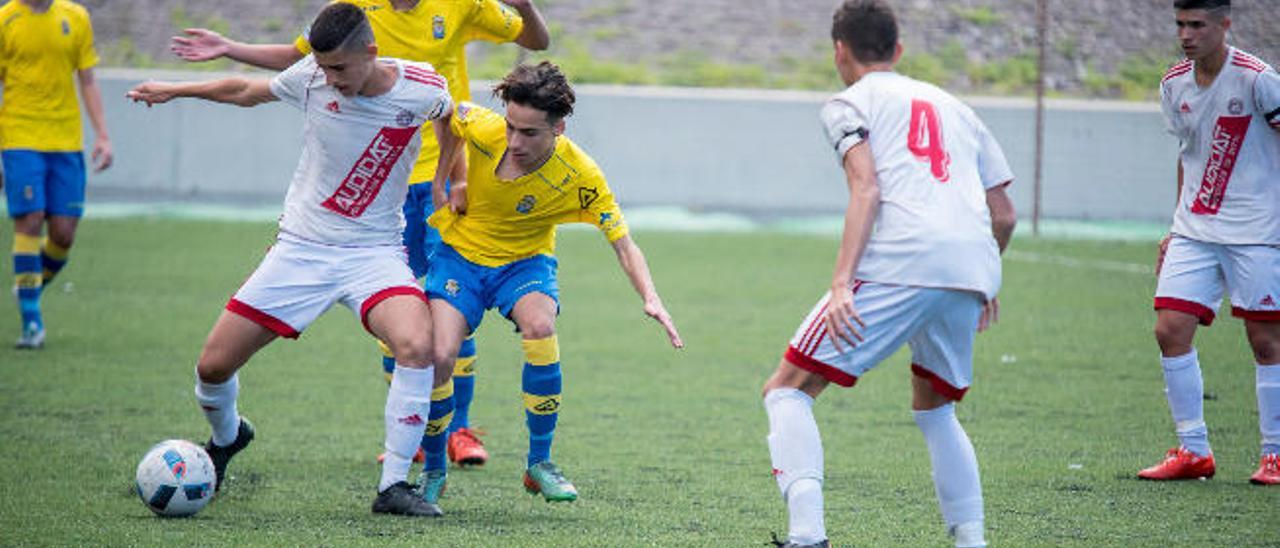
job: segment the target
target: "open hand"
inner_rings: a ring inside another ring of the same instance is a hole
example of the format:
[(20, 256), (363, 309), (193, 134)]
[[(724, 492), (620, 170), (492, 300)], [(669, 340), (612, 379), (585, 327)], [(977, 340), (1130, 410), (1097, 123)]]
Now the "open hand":
[(989, 328), (997, 322), (999, 318), (999, 302), (997, 297), (994, 297), (985, 303), (979, 320), (978, 331), (982, 332)]
[(671, 344), (675, 348), (683, 348), (684, 344), (670, 315), (659, 298), (654, 300), (646, 302), (644, 308), (645, 314), (659, 322), (665, 330)]
[(179, 57), (187, 61), (194, 62), (213, 60), (226, 55), (230, 49), (230, 41), (215, 31), (198, 28), (188, 28), (183, 31), (186, 36), (175, 36), (171, 38), (170, 50)]
[(827, 334), (837, 351), (842, 351), (841, 342), (842, 340), (852, 348), (865, 339), (858, 329), (866, 329), (866, 323), (855, 310), (852, 293), (847, 287), (839, 289), (833, 289), (826, 309), (822, 316)]

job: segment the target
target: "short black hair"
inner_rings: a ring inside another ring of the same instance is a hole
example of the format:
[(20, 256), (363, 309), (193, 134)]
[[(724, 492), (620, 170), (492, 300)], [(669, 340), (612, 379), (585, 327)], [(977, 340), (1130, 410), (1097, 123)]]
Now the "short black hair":
[(500, 82), (494, 87), (494, 94), (504, 103), (516, 103), (546, 112), (549, 122), (553, 124), (572, 114), (575, 94), (566, 77), (557, 65), (547, 61), (543, 61), (536, 65), (521, 64), (516, 67)]
[(1175, 0), (1173, 4), (1175, 9), (1184, 10), (1202, 9), (1207, 10), (1214, 10), (1224, 8), (1230, 8), (1231, 4), (1230, 0)]
[(329, 4), (319, 13), (311, 26), (308, 37), (312, 50), (321, 53), (327, 53), (341, 48), (349, 51), (363, 49), (374, 42), (372, 29), (363, 11), (357, 6), (343, 2)]
[(846, 0), (836, 11), (833, 17), (831, 35), (832, 39), (845, 44), (860, 63), (884, 62), (892, 60), (898, 41), (898, 26), (892, 8), (882, 0)]

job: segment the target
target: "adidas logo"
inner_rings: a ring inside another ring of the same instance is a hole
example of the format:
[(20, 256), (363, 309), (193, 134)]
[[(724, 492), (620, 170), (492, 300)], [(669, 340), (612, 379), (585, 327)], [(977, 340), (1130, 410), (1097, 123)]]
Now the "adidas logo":
[(414, 414), (409, 416), (397, 419), (399, 423), (404, 424), (410, 426), (417, 426), (425, 424), (423, 420), (418, 414)]
[[(338, 102), (336, 101), (332, 101), (326, 105), (326, 109), (334, 113), (342, 113)], [(1185, 102), (1184, 105), (1185, 108)]]
[(1180, 108), (1180, 112), (1185, 113), (1190, 113), (1191, 111), (1190, 105), (1186, 102), (1184, 102), (1186, 101), (1182, 102)]
[(1259, 302), (1260, 306), (1272, 307), (1277, 306), (1272, 296), (1268, 294)]
[(781, 470), (776, 468), (772, 468), (771, 474), (775, 477), (782, 475), (784, 472)]

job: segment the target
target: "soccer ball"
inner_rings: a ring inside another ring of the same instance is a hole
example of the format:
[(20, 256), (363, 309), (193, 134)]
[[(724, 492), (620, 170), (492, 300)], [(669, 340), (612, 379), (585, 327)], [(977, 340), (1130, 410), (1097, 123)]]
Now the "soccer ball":
[(185, 440), (165, 440), (153, 446), (137, 466), (135, 489), (142, 502), (158, 515), (166, 517), (183, 517), (195, 514), (209, 502), (215, 492), (216, 482), (215, 470), (210, 457), (202, 447)]

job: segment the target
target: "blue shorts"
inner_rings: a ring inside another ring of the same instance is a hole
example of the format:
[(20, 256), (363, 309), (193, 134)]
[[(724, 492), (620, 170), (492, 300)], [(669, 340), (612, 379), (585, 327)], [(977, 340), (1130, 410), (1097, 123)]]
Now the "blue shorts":
[(0, 151), (3, 166), (5, 190), (9, 216), (15, 218), (34, 212), (44, 212), (49, 215), (79, 217), (83, 215), (86, 176), (82, 152), (44, 152), (22, 149)]
[(440, 238), (438, 231), (426, 223), (427, 219), (434, 211), (432, 200), (432, 181), (409, 185), (403, 209), (406, 224), (403, 234), (403, 242), (408, 254), (409, 264), (416, 279), (426, 275), (428, 260)]
[(471, 332), (479, 327), (485, 311), (496, 307), (503, 316), (509, 318), (512, 309), (520, 298), (530, 293), (539, 292), (548, 295), (558, 304), (557, 260), (552, 256), (538, 255), (496, 267), (488, 267), (476, 264), (463, 257), (447, 244), (440, 242), (430, 263), (424, 289), (429, 299), (443, 299), (464, 315)]

